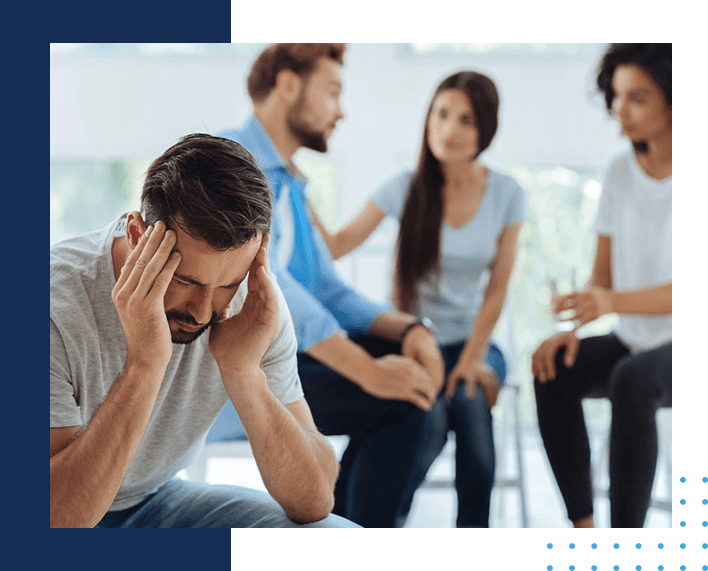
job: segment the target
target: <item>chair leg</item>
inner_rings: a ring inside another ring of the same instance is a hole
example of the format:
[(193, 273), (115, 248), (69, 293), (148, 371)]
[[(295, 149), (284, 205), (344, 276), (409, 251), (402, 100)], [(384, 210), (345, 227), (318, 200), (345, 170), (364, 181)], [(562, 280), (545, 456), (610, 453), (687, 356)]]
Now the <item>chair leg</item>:
[(523, 456), (523, 452), (521, 438), (521, 430), (519, 414), (519, 397), (520, 389), (517, 384), (515, 387), (513, 402), (514, 418), (514, 433), (516, 449), (518, 476), (518, 481), (520, 504), (522, 527), (527, 529), (528, 525), (528, 518), (527, 505), (525, 491), (525, 485)]
[[(504, 394), (500, 403), (504, 408), (500, 432), (501, 438), (499, 444), (497, 470), (498, 474), (503, 474), (506, 463), (506, 444), (510, 437), (513, 441), (517, 473), (516, 477), (500, 477), (497, 481), (498, 488), (517, 488), (519, 493), (519, 508), (522, 527), (528, 527), (528, 511), (525, 492), (525, 479), (523, 457), (523, 450), (521, 440), (521, 422), (519, 417), (518, 398), (520, 390), (518, 385), (509, 385), (505, 387), (505, 392), (512, 392), (508, 396)], [(499, 498), (498, 512), (500, 519), (504, 511), (504, 495)], [(512, 435), (507, 434), (511, 429)], [(509, 416), (513, 416), (510, 423)]]

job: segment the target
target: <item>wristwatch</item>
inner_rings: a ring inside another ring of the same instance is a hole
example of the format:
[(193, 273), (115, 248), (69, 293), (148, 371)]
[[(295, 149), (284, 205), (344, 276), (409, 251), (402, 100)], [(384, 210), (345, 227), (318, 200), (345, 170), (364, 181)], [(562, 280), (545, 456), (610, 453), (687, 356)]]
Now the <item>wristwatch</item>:
[(435, 337), (437, 336), (437, 330), (434, 325), (431, 319), (427, 317), (422, 317), (417, 320), (407, 325), (404, 329), (401, 336), (401, 342), (405, 339), (406, 335), (416, 326), (421, 325), (424, 327)]

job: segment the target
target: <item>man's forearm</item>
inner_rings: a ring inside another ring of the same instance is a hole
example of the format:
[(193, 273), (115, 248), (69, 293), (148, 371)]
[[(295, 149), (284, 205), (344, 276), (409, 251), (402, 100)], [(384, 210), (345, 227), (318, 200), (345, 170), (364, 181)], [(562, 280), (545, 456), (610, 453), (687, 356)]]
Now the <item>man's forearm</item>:
[(306, 349), (305, 353), (356, 384), (364, 390), (369, 386), (376, 374), (376, 365), (372, 356), (364, 349), (343, 335), (336, 334)]
[(400, 312), (395, 312), (387, 311), (380, 314), (372, 324), (370, 328), (370, 333), (374, 336), (396, 342), (400, 342), (405, 328), (417, 319), (412, 315)]
[[(267, 386), (264, 372), (259, 371), (247, 374), (253, 376), (254, 380), (242, 378), (235, 383), (229, 378), (224, 379), (227, 390), (246, 431), (257, 464), (267, 490), (283, 508), (290, 518), (299, 523), (307, 523), (320, 520), (330, 513), (334, 504), (334, 485), (337, 477), (339, 466), (333, 451), (324, 437), (318, 433), (313, 424), (308, 426), (291, 412), (288, 407), (279, 402)], [(304, 412), (309, 416), (309, 410), (304, 404)], [(295, 411), (300, 414), (301, 410), (295, 407)]]
[(119, 489), (143, 435), (153, 409), (160, 383), (154, 378), (157, 373), (128, 366), (115, 383), (108, 396), (96, 412), (87, 427), (50, 457), (50, 527), (94, 527), (109, 509)]

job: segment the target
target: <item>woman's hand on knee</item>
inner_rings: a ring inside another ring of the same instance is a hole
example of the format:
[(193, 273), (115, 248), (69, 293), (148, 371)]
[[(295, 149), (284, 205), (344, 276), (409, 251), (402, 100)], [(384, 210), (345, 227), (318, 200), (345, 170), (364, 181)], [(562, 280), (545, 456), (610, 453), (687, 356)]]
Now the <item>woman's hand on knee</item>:
[(447, 379), (447, 385), (445, 393), (448, 398), (452, 398), (460, 383), (464, 382), (466, 396), (471, 399), (475, 398), (478, 385), (482, 390), (487, 400), (489, 407), (492, 408), (496, 402), (500, 388), (500, 384), (493, 369), (484, 361), (478, 360), (467, 362), (461, 359), (450, 372)]

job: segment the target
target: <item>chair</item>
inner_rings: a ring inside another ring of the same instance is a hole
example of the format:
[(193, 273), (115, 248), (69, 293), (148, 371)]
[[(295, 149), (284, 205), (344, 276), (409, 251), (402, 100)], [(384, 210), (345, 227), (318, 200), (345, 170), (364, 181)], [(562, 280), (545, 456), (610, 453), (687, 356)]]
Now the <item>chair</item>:
[[(495, 448), (496, 452), (496, 473), (494, 487), (504, 489), (514, 488), (518, 490), (519, 498), (519, 505), (522, 527), (528, 527), (528, 510), (526, 501), (522, 452), (520, 420), (518, 412), (518, 405), (519, 385), (512, 383), (507, 383), (502, 388), (499, 395), (494, 417)], [(454, 488), (454, 481), (451, 477), (437, 478), (431, 475), (432, 469), (421, 486), (424, 489), (443, 489)], [(454, 434), (450, 434), (448, 443), (443, 450), (440, 457), (445, 458), (449, 461), (454, 461)], [(516, 464), (516, 472), (508, 475), (507, 465), (509, 440), (511, 440)], [(503, 502), (499, 502), (499, 515), (503, 515)]]
[(187, 476), (190, 480), (199, 481), (207, 481), (209, 462), (212, 458), (228, 457), (233, 458), (247, 458), (252, 457), (252, 451), (245, 431), (231, 401), (227, 402), (212, 426), (207, 436), (205, 445), (192, 465), (186, 469)]

